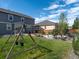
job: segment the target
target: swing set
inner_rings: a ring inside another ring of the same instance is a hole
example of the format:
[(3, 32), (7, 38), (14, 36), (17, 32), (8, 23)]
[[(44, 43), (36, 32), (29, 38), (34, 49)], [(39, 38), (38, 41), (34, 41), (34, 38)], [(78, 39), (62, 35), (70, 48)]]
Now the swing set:
[[(24, 43), (23, 40), (26, 39), (23, 37), (23, 28), (25, 31), (26, 32), (26, 25), (24, 24), (21, 26), (20, 31), (18, 32), (18, 35), (16, 35), (14, 36), (15, 39), (14, 39), (14, 42), (12, 44), (6, 56), (5, 59), (10, 59), (10, 56), (15, 45), (19, 45), (20, 42), (21, 47), (23, 47), (24, 46)], [(46, 51), (48, 51), (49, 54), (52, 50), (49, 49), (45, 47), (38, 44), (37, 43), (35, 40), (32, 36), (30, 32), (27, 33), (30, 38), (32, 41), (33, 42), (33, 46), (22, 51), (22, 52), (19, 52), (19, 54), (22, 53), (23, 51), (29, 51), (35, 49), (35, 48), (39, 48), (40, 51), (42, 52), (44, 52), (44, 51), (41, 51), (41, 49), (45, 49)], [(1, 49), (3, 51), (5, 47), (5, 45), (8, 44), (9, 40), (12, 38), (13, 34), (12, 34), (13, 32), (10, 35), (7, 40), (5, 42)], [(42, 54), (40, 57), (43, 56)], [(19, 40), (21, 41), (19, 42)], [(40, 47), (40, 48), (39, 47)], [(45, 55), (45, 54), (44, 54)]]

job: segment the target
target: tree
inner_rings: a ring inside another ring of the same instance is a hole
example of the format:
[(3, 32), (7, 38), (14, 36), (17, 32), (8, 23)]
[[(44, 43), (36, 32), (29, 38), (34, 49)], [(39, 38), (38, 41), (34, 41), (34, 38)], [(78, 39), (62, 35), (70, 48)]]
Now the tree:
[[(79, 31), (76, 31), (75, 30), (74, 35), (75, 33), (74, 38), (72, 42), (73, 46), (72, 44), (75, 54), (76, 52), (76, 55), (79, 55), (78, 51), (79, 53)], [(72, 26), (73, 29), (78, 29), (79, 30), (79, 18), (77, 18), (74, 20), (74, 24)]]
[(60, 15), (58, 27), (59, 33), (62, 37), (63, 34), (66, 34), (66, 29), (67, 31), (68, 27), (67, 19), (64, 13), (61, 13)]
[(74, 23), (72, 27), (74, 29), (79, 29), (79, 18), (76, 18), (74, 21)]
[(61, 38), (63, 34), (67, 34), (68, 29), (68, 25), (66, 17), (64, 13), (61, 13), (59, 18), (59, 22), (56, 27), (53, 31), (52, 33), (54, 36), (59, 34), (60, 36), (61, 34)]
[(58, 35), (58, 33), (59, 33), (57, 28), (55, 28), (52, 32), (52, 34), (55, 35), (53, 36)]

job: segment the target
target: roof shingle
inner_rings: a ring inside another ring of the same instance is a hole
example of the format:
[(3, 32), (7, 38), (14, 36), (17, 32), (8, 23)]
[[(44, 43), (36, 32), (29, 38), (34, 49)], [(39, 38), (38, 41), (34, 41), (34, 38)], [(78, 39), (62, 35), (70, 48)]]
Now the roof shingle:
[(46, 26), (44, 25), (48, 26), (52, 25), (56, 25), (57, 23), (46, 20), (43, 20), (45, 21), (35, 24), (41, 26)]
[(29, 18), (33, 18), (31, 16), (25, 15), (21, 13), (12, 11), (7, 9), (0, 8), (0, 11), (3, 12), (16, 15), (25, 17)]

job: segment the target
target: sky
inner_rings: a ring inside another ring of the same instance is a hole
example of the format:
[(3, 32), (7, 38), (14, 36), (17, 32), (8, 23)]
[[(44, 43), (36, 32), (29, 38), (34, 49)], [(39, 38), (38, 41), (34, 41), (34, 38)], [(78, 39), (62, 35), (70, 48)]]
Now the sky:
[(69, 25), (72, 25), (74, 21), (75, 18), (78, 17), (79, 17), (79, 0), (0, 0), (0, 8), (3, 8), (18, 12), (22, 13), (26, 15), (33, 16), (31, 17), (35, 18), (35, 22), (37, 23), (45, 20), (49, 20), (54, 22), (58, 22), (59, 20), (58, 21), (59, 17), (59, 16), (62, 12), (65, 13), (68, 21)]

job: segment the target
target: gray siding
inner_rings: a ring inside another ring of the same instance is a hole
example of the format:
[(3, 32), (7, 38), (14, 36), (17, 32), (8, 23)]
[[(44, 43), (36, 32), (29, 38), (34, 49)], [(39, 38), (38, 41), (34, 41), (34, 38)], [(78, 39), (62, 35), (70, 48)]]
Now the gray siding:
[(21, 20), (21, 16), (13, 15), (13, 20), (14, 18), (13, 22), (20, 22)]
[[(0, 22), (10, 22), (12, 21), (8, 20), (8, 16), (9, 14), (8, 13), (0, 12)], [(19, 22), (21, 19), (21, 17), (16, 15), (13, 15), (13, 22)]]
[(0, 35), (5, 34), (5, 30), (4, 27), (5, 29), (5, 24), (1, 23), (0, 24)]
[(0, 13), (0, 22), (8, 22), (8, 14), (1, 12)]
[(35, 20), (33, 19), (25, 18), (25, 24), (35, 25), (34, 24)]
[[(0, 12), (0, 22), (10, 22), (12, 21), (8, 20), (8, 16), (9, 14), (2, 12)], [(30, 18), (28, 18), (24, 17), (24, 22), (27, 24), (32, 24), (33, 26), (34, 22), (34, 19)], [(21, 16), (13, 15), (13, 22), (20, 22), (22, 17)]]
[[(13, 29), (14, 29), (14, 25), (12, 25), (12, 30), (6, 30), (6, 23), (9, 23), (12, 21), (8, 20), (8, 15), (10, 14), (6, 13), (0, 11), (0, 35), (5, 34), (11, 34)], [(24, 23), (30, 25), (34, 25), (35, 20), (32, 18), (28, 18), (24, 17)], [(21, 20), (22, 16), (14, 15), (13, 16), (13, 21), (12, 22), (15, 23), (21, 22)], [(31, 31), (32, 31), (32, 28), (26, 30)]]
[(6, 30), (6, 23), (0, 23), (0, 35), (7, 34), (11, 34), (12, 32), (12, 30)]

